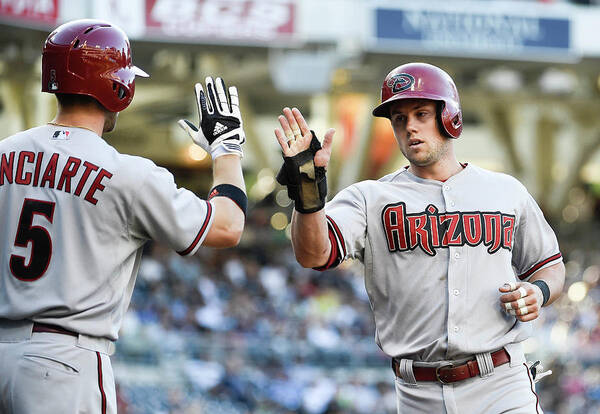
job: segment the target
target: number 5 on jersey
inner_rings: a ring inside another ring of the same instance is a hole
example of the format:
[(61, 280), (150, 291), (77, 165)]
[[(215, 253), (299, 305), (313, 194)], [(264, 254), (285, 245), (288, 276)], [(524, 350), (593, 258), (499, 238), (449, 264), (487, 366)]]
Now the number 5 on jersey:
[(52, 253), (52, 241), (49, 233), (43, 226), (33, 225), (33, 220), (35, 215), (39, 215), (44, 216), (47, 221), (52, 223), (55, 206), (54, 202), (30, 199), (26, 198), (24, 201), (16, 234), (14, 246), (26, 248), (31, 242), (31, 251), (29, 263), (26, 265), (26, 258), (22, 256), (14, 254), (10, 256), (10, 268), (13, 276), (22, 281), (30, 282), (38, 279), (43, 276), (49, 265)]

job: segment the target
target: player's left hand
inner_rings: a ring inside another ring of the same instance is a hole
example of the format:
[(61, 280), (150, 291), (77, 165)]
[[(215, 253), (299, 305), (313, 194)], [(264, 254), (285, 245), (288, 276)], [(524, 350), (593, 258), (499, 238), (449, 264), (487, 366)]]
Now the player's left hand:
[(195, 143), (211, 154), (212, 159), (225, 155), (233, 154), (243, 156), (242, 146), (245, 142), (245, 136), (242, 119), (239, 107), (239, 100), (236, 86), (229, 87), (227, 95), (224, 81), (220, 78), (216, 78), (215, 83), (210, 76), (205, 79), (207, 94), (200, 83), (195, 84), (196, 101), (199, 115), (199, 128), (187, 120), (179, 120), (178, 125), (187, 132)]
[(511, 282), (503, 285), (498, 289), (503, 293), (500, 297), (501, 306), (504, 311), (514, 316), (520, 321), (525, 322), (533, 320), (539, 317), (540, 310), (543, 302), (543, 295), (539, 287), (528, 282)]

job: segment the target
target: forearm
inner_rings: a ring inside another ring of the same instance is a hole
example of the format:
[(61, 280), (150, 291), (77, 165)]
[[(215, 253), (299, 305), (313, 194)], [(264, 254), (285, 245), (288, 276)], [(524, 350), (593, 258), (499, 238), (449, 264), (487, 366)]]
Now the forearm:
[[(241, 208), (230, 198), (223, 196), (219, 196), (211, 199), (210, 203), (214, 206), (214, 216), (213, 223), (203, 243), (206, 246), (222, 248), (234, 246), (238, 244), (244, 228), (245, 216)], [(213, 160), (213, 187), (222, 184), (230, 184), (240, 189), (245, 192), (245, 185), (241, 165), (240, 157), (236, 155), (224, 155)]]
[(236, 155), (226, 155), (216, 158), (213, 162), (213, 187), (220, 184), (231, 184), (245, 191), (245, 185), (242, 170), (240, 157)]
[(291, 229), (292, 243), (297, 261), (304, 267), (321, 267), (326, 265), (332, 248), (329, 241), (327, 221), (324, 208), (327, 192), (326, 176), (325, 172), (330, 158), (333, 136), (336, 130), (330, 129), (326, 132), (322, 145), (308, 126), (305, 119), (297, 108), (290, 109), (286, 107), (283, 111), (283, 115), (277, 117), (283, 130), (275, 129), (275, 135), (281, 147), (284, 158), (284, 163), (277, 177), (278, 183), (287, 186), (289, 196), (294, 202), (295, 206), (292, 217)]
[(565, 268), (563, 262), (556, 264), (540, 270), (533, 274), (529, 281), (531, 283), (537, 280), (543, 280), (547, 284), (550, 291), (550, 296), (545, 306), (547, 306), (554, 302), (561, 294), (563, 289), (565, 278)]
[(327, 223), (324, 208), (314, 213), (306, 214), (300, 213), (294, 210), (292, 217), (292, 227), (291, 232), (294, 251), (297, 260), (303, 267), (319, 267), (325, 265), (329, 257), (331, 246), (329, 240)]

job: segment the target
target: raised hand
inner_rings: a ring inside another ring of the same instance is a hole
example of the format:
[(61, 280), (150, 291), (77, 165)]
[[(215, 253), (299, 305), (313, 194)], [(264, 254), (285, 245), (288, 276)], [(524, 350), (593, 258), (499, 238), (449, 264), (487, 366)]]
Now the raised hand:
[(211, 154), (213, 159), (223, 155), (234, 154), (243, 157), (242, 146), (245, 142), (245, 136), (239, 104), (237, 88), (233, 86), (228, 89), (229, 94), (227, 95), (224, 81), (218, 77), (215, 83), (210, 76), (205, 79), (207, 94), (200, 83), (195, 83), (195, 92), (199, 118), (199, 128), (186, 119), (179, 120), (178, 125), (187, 132), (195, 143)]
[[(283, 109), (283, 114), (278, 117), (281, 129), (275, 129), (275, 135), (281, 147), (285, 157), (291, 157), (309, 148), (312, 138), (312, 134), (306, 121), (300, 111), (296, 108), (291, 109), (287, 107)], [(335, 129), (329, 129), (325, 134), (321, 149), (317, 151), (314, 157), (314, 165), (317, 167), (327, 167), (331, 154), (332, 141), (335, 133)]]

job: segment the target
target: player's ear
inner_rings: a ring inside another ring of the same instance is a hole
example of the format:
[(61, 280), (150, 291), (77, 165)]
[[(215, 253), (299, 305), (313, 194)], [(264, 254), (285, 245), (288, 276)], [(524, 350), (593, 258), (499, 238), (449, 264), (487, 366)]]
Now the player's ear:
[(106, 111), (105, 114), (104, 121), (103, 132), (109, 132), (113, 131), (116, 126), (118, 116), (119, 112), (112, 112)]

